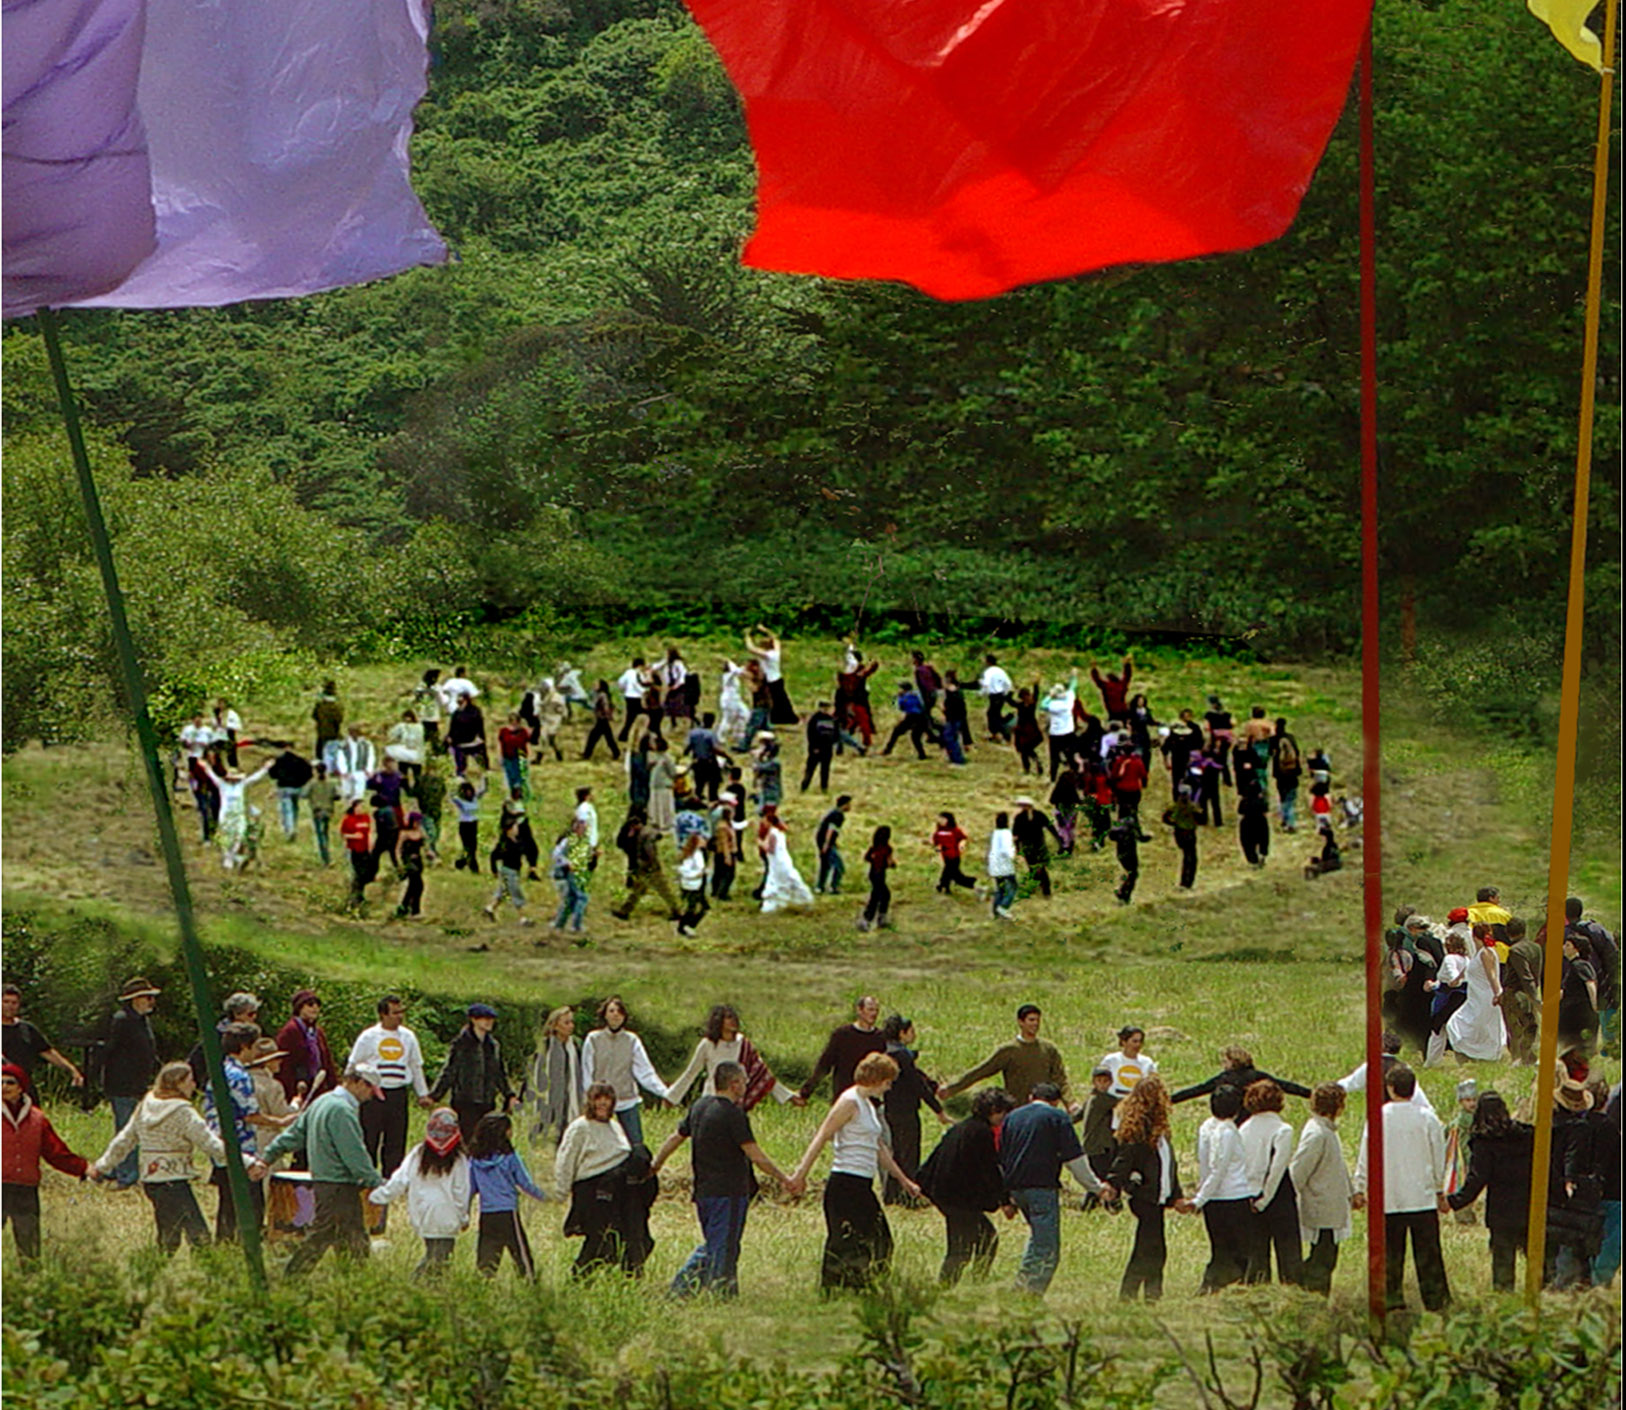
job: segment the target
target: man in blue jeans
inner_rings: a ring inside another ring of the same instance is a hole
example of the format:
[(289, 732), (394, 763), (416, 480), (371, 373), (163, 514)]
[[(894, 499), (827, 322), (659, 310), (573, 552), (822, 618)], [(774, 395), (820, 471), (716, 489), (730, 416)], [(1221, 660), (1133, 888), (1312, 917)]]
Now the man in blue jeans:
[(1062, 1106), (1062, 1092), (1056, 1084), (1045, 1082), (1033, 1086), (1029, 1103), (1008, 1114), (1001, 1132), (1000, 1151), (1001, 1168), (1010, 1204), (1006, 1212), (1020, 1211), (1029, 1226), (1029, 1239), (1017, 1270), (1017, 1290), (1042, 1295), (1047, 1289), (1060, 1262), (1060, 1175), (1064, 1166), (1087, 1192), (1099, 1195), (1104, 1187), (1090, 1168), (1068, 1114)]
[[(156, 1042), (148, 1016), (153, 1012), (160, 990), (144, 978), (133, 978), (124, 985), (119, 995), (121, 1007), (112, 1017), (108, 1038), (102, 1049), (99, 1068), (101, 1088), (112, 1106), (115, 1134), (124, 1127), (147, 1092), (159, 1068)], [(138, 1153), (134, 1150), (112, 1173), (118, 1188), (125, 1190), (138, 1182)]]
[(686, 1139), (693, 1138), (693, 1194), (703, 1239), (673, 1279), (672, 1292), (683, 1297), (698, 1291), (712, 1291), (731, 1298), (738, 1293), (737, 1266), (749, 1202), (756, 1189), (752, 1164), (781, 1183), (792, 1194), (802, 1193), (806, 1183), (786, 1175), (757, 1145), (743, 1104), (747, 1089), (747, 1073), (739, 1063), (721, 1062), (713, 1072), (714, 1095), (701, 1096), (687, 1112), (675, 1133), (668, 1137), (653, 1160), (651, 1174), (655, 1174)]

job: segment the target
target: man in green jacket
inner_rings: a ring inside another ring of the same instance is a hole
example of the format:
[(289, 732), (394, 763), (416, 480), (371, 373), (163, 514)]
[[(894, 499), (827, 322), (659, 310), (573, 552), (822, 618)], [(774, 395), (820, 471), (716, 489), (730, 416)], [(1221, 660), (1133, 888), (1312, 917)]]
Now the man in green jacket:
[(374, 1064), (363, 1062), (346, 1068), (339, 1086), (314, 1100), (249, 1167), (251, 1179), (264, 1179), (272, 1162), (285, 1153), (304, 1152), (308, 1163), (315, 1202), (315, 1217), (309, 1235), (290, 1260), (286, 1270), (291, 1276), (308, 1271), (331, 1245), (350, 1256), (366, 1258), (370, 1247), (359, 1191), (377, 1186), (382, 1180), (367, 1154), (360, 1118), (361, 1103), (381, 1097), (381, 1076)]

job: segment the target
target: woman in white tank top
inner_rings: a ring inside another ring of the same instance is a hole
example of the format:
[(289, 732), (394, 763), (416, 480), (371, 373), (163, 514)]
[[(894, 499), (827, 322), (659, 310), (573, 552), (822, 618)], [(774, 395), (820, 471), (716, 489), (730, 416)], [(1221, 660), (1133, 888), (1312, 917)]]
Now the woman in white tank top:
[(792, 1180), (805, 1180), (820, 1151), (828, 1142), (834, 1155), (822, 1199), (827, 1229), (821, 1275), (822, 1289), (863, 1288), (884, 1271), (892, 1253), (892, 1235), (873, 1185), (877, 1171), (885, 1171), (910, 1194), (919, 1197), (919, 1188), (894, 1160), (885, 1123), (876, 1105), (899, 1074), (896, 1062), (885, 1054), (870, 1053), (857, 1066), (854, 1084), (837, 1098), (793, 1173)]

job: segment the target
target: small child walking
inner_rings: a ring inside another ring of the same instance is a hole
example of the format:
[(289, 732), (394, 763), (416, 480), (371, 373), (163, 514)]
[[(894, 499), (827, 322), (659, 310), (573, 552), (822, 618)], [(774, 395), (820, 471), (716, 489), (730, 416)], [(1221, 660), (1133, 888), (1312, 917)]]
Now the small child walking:
[(1008, 811), (996, 814), (989, 842), (987, 869), (993, 887), (992, 914), (995, 919), (1012, 919), (1011, 908), (1015, 901), (1017, 890), (1016, 865), (1016, 849)]
[(535, 1267), (528, 1239), (518, 1213), (518, 1197), (521, 1192), (541, 1202), (549, 1197), (534, 1183), (521, 1157), (514, 1151), (510, 1117), (493, 1111), (481, 1117), (476, 1127), (469, 1154), (473, 1192), (480, 1200), (477, 1254), (477, 1266), (482, 1275), (495, 1276), (506, 1249), (522, 1276), (528, 1279), (535, 1276)]
[(684, 937), (692, 936), (710, 907), (706, 892), (707, 882), (706, 850), (709, 840), (703, 832), (697, 831), (687, 838), (680, 856), (678, 870), (679, 884), (684, 906), (682, 917), (675, 924), (677, 933)]
[(424, 1241), (424, 1255), (412, 1276), (438, 1275), (450, 1260), (458, 1234), (467, 1228), (472, 1190), (469, 1158), (461, 1148), (461, 1135), (455, 1111), (440, 1107), (430, 1114), (423, 1142), (411, 1148), (390, 1179), (370, 1192), (370, 1201), (383, 1206), (405, 1193), (409, 1223)]
[(863, 859), (869, 868), (870, 896), (858, 923), (858, 930), (864, 931), (888, 926), (891, 895), (887, 872), (897, 864), (891, 842), (891, 828), (883, 824), (875, 830), (870, 848), (866, 852)]

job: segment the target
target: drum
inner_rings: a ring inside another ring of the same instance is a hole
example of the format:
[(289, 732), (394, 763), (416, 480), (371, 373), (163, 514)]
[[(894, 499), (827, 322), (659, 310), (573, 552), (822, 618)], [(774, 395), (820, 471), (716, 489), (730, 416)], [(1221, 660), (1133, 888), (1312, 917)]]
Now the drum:
[[(276, 1171), (270, 1176), (267, 1203), (267, 1237), (271, 1240), (299, 1237), (307, 1232), (315, 1211), (312, 1177), (308, 1171)], [(371, 1236), (381, 1236), (385, 1231), (386, 1207), (371, 1202), (368, 1190), (358, 1188), (358, 1196), (362, 1205), (364, 1222)]]

